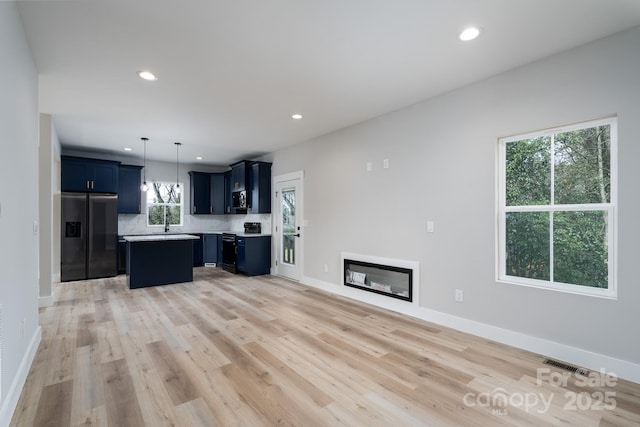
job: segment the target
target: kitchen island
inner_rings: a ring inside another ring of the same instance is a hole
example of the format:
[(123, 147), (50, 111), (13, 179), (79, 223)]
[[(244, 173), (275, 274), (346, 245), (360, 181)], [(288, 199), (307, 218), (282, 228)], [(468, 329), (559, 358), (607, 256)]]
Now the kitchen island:
[(198, 240), (198, 236), (186, 234), (159, 234), (155, 235), (133, 236), (124, 236), (123, 238), (127, 243), (127, 282), (130, 289), (186, 282), (193, 282), (193, 245), (192, 240)]

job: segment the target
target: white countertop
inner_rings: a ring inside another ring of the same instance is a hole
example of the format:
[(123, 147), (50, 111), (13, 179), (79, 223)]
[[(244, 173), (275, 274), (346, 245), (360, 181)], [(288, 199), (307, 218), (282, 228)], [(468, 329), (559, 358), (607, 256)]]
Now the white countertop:
[(227, 234), (233, 234), (237, 236), (238, 237), (254, 237), (267, 236), (271, 236), (271, 233), (246, 233), (243, 231), (229, 231), (225, 230), (219, 231), (220, 230), (216, 231), (204, 231), (200, 233), (205, 234), (220, 234), (218, 235)]
[(187, 234), (156, 234), (152, 235), (139, 235), (123, 236), (123, 239), (128, 242), (142, 242), (157, 241), (180, 240), (197, 240), (200, 238), (198, 236)]
[[(130, 235), (121, 236), (120, 238), (126, 240), (128, 238), (154, 237), (154, 239), (141, 239), (135, 241), (154, 240), (165, 240), (175, 239), (175, 237), (171, 238), (171, 236), (180, 236), (191, 235), (187, 233), (181, 234), (175, 234), (167, 233), (169, 234), (159, 233), (154, 233), (150, 234)], [(217, 234), (221, 235), (227, 233), (236, 235), (238, 237), (252, 237), (271, 236), (271, 233), (251, 233), (227, 231), (209, 231), (201, 232), (193, 232), (191, 233), (206, 234)], [(200, 238), (192, 235), (191, 239)], [(169, 236), (169, 239), (165, 238)], [(162, 239), (163, 236), (165, 239)]]

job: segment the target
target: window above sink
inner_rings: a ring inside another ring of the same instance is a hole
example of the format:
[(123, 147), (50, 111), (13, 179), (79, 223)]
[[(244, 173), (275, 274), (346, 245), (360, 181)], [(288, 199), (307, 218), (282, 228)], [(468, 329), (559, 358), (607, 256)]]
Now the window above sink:
[[(182, 193), (177, 190), (176, 183), (158, 182), (151, 182), (147, 193), (147, 226), (182, 226), (184, 214)], [(184, 188), (180, 182), (180, 188)]]

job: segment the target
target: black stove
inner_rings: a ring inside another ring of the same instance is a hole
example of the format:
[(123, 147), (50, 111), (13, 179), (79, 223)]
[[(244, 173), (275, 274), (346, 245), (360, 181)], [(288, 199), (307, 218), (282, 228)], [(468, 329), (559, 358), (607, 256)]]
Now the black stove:
[(236, 235), (231, 233), (223, 233), (222, 238), (222, 266), (224, 270), (234, 273), (236, 273), (236, 262), (237, 258), (236, 243)]

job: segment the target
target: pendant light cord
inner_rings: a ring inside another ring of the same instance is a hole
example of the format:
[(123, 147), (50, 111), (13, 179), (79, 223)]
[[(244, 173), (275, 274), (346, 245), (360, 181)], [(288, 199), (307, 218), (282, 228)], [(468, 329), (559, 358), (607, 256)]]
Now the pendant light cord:
[(180, 191), (179, 180), (179, 148), (182, 144), (179, 142), (175, 142), (176, 148), (176, 188), (178, 192)]
[(140, 139), (142, 140), (144, 145), (143, 158), (143, 183), (140, 188), (144, 192), (148, 191), (148, 187), (146, 181), (146, 146), (148, 139), (149, 138), (143, 137)]
[(146, 145), (148, 138), (144, 138), (144, 137), (140, 139), (142, 139), (144, 143), (143, 158), (143, 182), (147, 183), (146, 182)]

